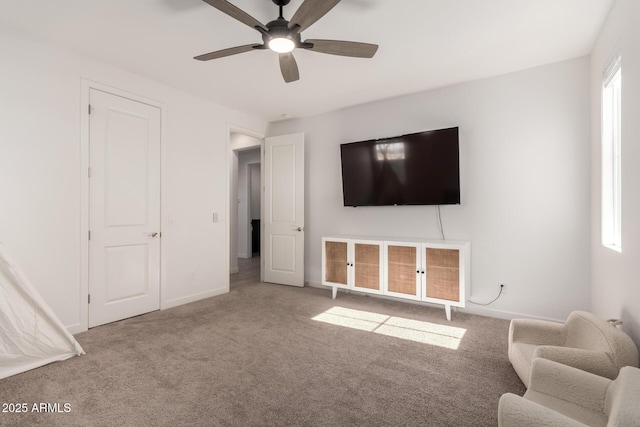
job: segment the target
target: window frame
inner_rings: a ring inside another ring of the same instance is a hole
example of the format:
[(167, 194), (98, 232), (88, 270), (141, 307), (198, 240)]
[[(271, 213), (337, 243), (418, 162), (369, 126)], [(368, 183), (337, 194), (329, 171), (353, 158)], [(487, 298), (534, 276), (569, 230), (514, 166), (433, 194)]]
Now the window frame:
[(602, 217), (601, 241), (603, 246), (622, 253), (622, 104), (622, 59), (618, 56), (604, 69), (602, 85), (601, 137), (602, 157), (602, 197), (601, 201)]

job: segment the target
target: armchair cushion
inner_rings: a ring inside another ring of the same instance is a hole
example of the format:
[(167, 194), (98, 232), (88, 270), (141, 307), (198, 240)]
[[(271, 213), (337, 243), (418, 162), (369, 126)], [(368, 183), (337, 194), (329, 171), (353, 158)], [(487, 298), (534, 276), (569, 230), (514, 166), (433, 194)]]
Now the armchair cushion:
[(533, 359), (540, 358), (551, 360), (583, 370), (607, 378), (614, 378), (618, 375), (619, 369), (611, 358), (610, 353), (602, 351), (589, 350), (578, 348), (545, 345), (545, 346), (537, 346), (533, 354)]
[(517, 395), (510, 393), (503, 394), (499, 401), (498, 426), (505, 426), (532, 427), (585, 427), (585, 425), (558, 412), (551, 411), (544, 406), (525, 399)]
[(587, 425), (606, 425), (607, 419), (605, 411), (605, 396), (611, 380), (565, 365), (545, 359), (539, 358), (533, 361), (530, 386), (525, 395), (526, 399), (555, 410)]

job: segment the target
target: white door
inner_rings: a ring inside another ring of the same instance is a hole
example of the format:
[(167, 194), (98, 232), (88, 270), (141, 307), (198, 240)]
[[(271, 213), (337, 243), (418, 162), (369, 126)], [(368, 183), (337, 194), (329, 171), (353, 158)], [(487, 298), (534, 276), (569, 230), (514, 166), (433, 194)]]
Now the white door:
[(90, 104), (89, 133), (90, 172), (89, 189), (89, 327), (95, 326), (160, 309), (160, 112), (159, 108), (91, 88), (89, 95)]
[(264, 281), (273, 283), (297, 286), (304, 286), (304, 133), (265, 138), (265, 149), (264, 160), (265, 192), (264, 215)]

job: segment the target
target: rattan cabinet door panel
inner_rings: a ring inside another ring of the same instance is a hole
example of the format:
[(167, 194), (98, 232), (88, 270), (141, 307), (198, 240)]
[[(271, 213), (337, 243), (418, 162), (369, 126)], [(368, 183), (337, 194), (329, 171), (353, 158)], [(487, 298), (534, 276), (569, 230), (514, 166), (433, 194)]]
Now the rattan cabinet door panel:
[(382, 242), (370, 241), (353, 241), (353, 285), (354, 289), (367, 292), (382, 293), (382, 283), (383, 251)]
[(426, 288), (425, 297), (430, 298), (459, 302), (460, 298), (460, 251), (456, 249), (429, 248), (425, 248), (426, 268)]
[(326, 283), (336, 284), (346, 286), (348, 285), (348, 245), (347, 241), (337, 241), (327, 240), (323, 242), (325, 255), (324, 260), (324, 276), (323, 281)]
[(393, 242), (385, 243), (386, 279), (385, 293), (392, 296), (397, 296), (405, 298), (420, 299), (420, 294), (419, 255), (420, 245), (405, 244)]

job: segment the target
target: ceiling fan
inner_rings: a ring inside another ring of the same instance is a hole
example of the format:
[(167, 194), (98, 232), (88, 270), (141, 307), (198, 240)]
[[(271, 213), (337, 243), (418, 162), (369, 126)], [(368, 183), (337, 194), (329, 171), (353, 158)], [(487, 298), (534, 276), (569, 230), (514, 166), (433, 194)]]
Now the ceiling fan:
[(292, 52), (296, 48), (305, 49), (322, 53), (352, 57), (372, 58), (378, 49), (378, 45), (366, 43), (337, 40), (309, 39), (301, 42), (301, 33), (321, 18), (341, 0), (305, 0), (297, 10), (289, 22), (283, 16), (283, 7), (288, 4), (291, 0), (272, 0), (279, 8), (279, 14), (278, 18), (264, 25), (248, 14), (226, 0), (202, 0), (224, 13), (257, 30), (262, 36), (263, 43), (238, 46), (195, 56), (196, 60), (205, 61), (224, 57), (254, 50), (268, 48), (278, 53), (281, 72), (285, 82), (289, 83), (299, 79), (298, 67)]

